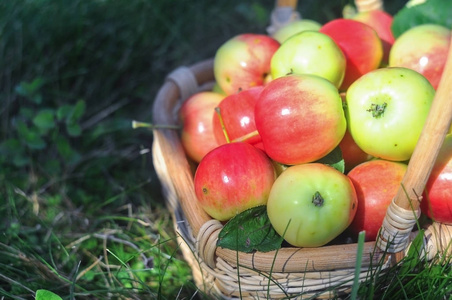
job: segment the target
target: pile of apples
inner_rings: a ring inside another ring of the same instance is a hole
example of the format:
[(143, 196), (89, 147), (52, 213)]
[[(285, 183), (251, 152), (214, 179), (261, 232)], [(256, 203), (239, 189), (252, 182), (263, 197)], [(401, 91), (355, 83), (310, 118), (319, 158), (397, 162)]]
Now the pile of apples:
[[(269, 219), (273, 227), (289, 244), (299, 247), (317, 247), (327, 244), (347, 229), (356, 234), (364, 229), (367, 240), (375, 240), (388, 206), (398, 189), (426, 119), (443, 71), (450, 45), (451, 30), (439, 25), (425, 24), (414, 27), (395, 39), (391, 31), (392, 16), (383, 11), (376, 10), (357, 14), (350, 18), (338, 18), (324, 24), (305, 19), (292, 22), (271, 37), (263, 34), (245, 33), (229, 39), (217, 50), (214, 61), (215, 88), (211, 91), (199, 92), (185, 101), (179, 112), (182, 124), (181, 141), (188, 157), (196, 163), (194, 187), (199, 203), (212, 218), (225, 222), (247, 209), (266, 204)], [(438, 221), (452, 223), (452, 155), (452, 136), (448, 134), (427, 186), (423, 212)], [(335, 151), (342, 156), (345, 166), (343, 170), (324, 163), (321, 159)]]

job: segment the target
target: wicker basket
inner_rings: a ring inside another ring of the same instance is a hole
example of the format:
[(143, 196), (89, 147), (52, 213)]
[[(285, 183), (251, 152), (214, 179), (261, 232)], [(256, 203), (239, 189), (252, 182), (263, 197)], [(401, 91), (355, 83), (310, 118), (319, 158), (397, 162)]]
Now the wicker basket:
[[(413, 229), (419, 214), (420, 197), (446, 133), (449, 129), (452, 112), (452, 46), (448, 61), (429, 116), (398, 193), (389, 207), (377, 241), (364, 243), (361, 271), (355, 274), (357, 254), (357, 244), (334, 245), (315, 248), (304, 248), (284, 247), (276, 251), (266, 252), (244, 253), (216, 247), (217, 240), (222, 224), (208, 216), (198, 204), (193, 187), (194, 164), (187, 159), (180, 141), (178, 131), (169, 129), (154, 129), (153, 156), (155, 169), (161, 182), (166, 200), (173, 215), (183, 254), (193, 269), (193, 274), (197, 286), (207, 294), (225, 299), (250, 298), (257, 299), (299, 297), (331, 298), (336, 295), (350, 292), (353, 280), (357, 275), (361, 281), (366, 277), (370, 269), (377, 266), (384, 268), (404, 257), (416, 233)], [(211, 90), (214, 84), (213, 60), (206, 60), (187, 67), (181, 67), (170, 73), (156, 96), (153, 109), (153, 122), (160, 124), (177, 125), (179, 122), (177, 113), (181, 103), (195, 93), (206, 90)], [(452, 227), (434, 222), (426, 231), (424, 237), (424, 253), (430, 259), (437, 254), (447, 255), (451, 254), (447, 247), (452, 236)], [(357, 3), (357, 7), (361, 10), (381, 8), (381, 1), (369, 0)], [(290, 18), (299, 16), (287, 12), (287, 6), (280, 0), (275, 8)], [(279, 18), (274, 13), (271, 20)]]

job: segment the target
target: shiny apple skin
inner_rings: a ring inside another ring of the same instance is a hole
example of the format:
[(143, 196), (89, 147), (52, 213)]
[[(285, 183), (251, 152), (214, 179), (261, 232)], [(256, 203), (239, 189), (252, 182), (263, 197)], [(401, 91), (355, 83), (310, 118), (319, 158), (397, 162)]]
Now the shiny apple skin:
[[(225, 97), (218, 105), (227, 135), (231, 141), (256, 131), (255, 118), (255, 105), (264, 86), (257, 86)], [(227, 142), (219, 118), (218, 113), (214, 112), (213, 115), (213, 126), (214, 134), (218, 143), (223, 144)], [(259, 134), (257, 132), (256, 135), (246, 140), (245, 141), (263, 150), (263, 145)]]
[(426, 191), (424, 194), (424, 198), (421, 203), (421, 208), (422, 212), (435, 221), (447, 224), (452, 224), (452, 134), (448, 134), (445, 139), (441, 147), (434, 165), (426, 185)]
[(361, 231), (365, 231), (365, 241), (375, 241), (384, 219), (388, 207), (397, 193), (404, 175), (408, 166), (404, 163), (377, 159), (368, 161), (358, 165), (351, 170), (347, 175), (351, 180), (356, 190), (358, 201), (358, 208), (354, 219), (349, 228), (356, 235)]
[(420, 73), (426, 77), (435, 89), (438, 87), (446, 62), (448, 52), (450, 45), (451, 30), (440, 25), (432, 24), (423, 24), (412, 28), (406, 31), (396, 39), (391, 49), (389, 59), (389, 66), (394, 67), (404, 67), (412, 69)]
[(345, 77), (339, 90), (346, 91), (353, 82), (363, 75), (378, 68), (382, 62), (383, 54), (383, 45), (376, 31), (368, 25), (362, 22), (350, 19), (337, 18), (323, 25), (319, 32), (326, 34), (332, 38), (339, 46), (343, 52), (346, 58), (346, 66)]
[(345, 133), (346, 127), (346, 122), (341, 98), (336, 87), (330, 81), (318, 76), (305, 74), (303, 75), (289, 75), (275, 79), (268, 84), (261, 93), (259, 100), (256, 105), (255, 114), (256, 127), (261, 136), (265, 151), (273, 160), (280, 163), (290, 165), (312, 162), (321, 158), (330, 152), (339, 144)]
[(220, 221), (224, 221), (228, 220), (244, 210), (260, 205), (265, 205), (276, 176), (273, 164), (263, 151), (245, 142), (236, 142), (222, 145), (209, 152), (198, 165), (194, 178), (194, 190), (200, 205), (211, 217)]
[(245, 33), (236, 36), (228, 40), (219, 47), (215, 55), (213, 68), (215, 79), (222, 91), (227, 95), (233, 94), (251, 87), (263, 85), (267, 76), (270, 72), (270, 65), (271, 59), (274, 53), (280, 46), (279, 42), (269, 36), (263, 34)]
[(290, 74), (313, 74), (327, 79), (337, 87), (341, 87), (346, 71), (346, 58), (342, 51), (332, 38), (325, 34), (315, 31), (303, 31), (286, 40), (274, 54), (271, 61), (271, 75), (273, 79)]
[(388, 65), (389, 59), (389, 54), (392, 46), (395, 40), (393, 33), (391, 28), (393, 20), (393, 16), (385, 11), (376, 9), (378, 10), (373, 10), (360, 12), (353, 16), (354, 20), (360, 21), (372, 27), (376, 31), (382, 42), (383, 50), (382, 66)]
[(179, 111), (179, 115), (182, 123), (181, 142), (188, 157), (197, 162), (198, 162), (211, 150), (220, 145), (217, 141), (214, 134), (212, 120), (212, 114), (215, 108), (223, 100), (224, 96), (215, 92), (206, 91), (194, 94), (184, 102)]
[(357, 209), (357, 196), (351, 180), (345, 175), (332, 167), (319, 163), (308, 163), (288, 167), (276, 180), (272, 188), (267, 205), (268, 218), (275, 229), (287, 242), (296, 247), (320, 247), (331, 241), (344, 231), (350, 224), (355, 216)]

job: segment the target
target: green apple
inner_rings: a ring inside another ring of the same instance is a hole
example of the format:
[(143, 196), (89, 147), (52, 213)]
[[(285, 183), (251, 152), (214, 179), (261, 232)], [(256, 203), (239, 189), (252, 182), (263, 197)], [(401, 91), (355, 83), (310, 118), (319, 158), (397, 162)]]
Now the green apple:
[(346, 175), (327, 165), (319, 163), (308, 163), (289, 167), (279, 175), (273, 184), (267, 203), (267, 214), (273, 227), (287, 242), (296, 247), (319, 247), (331, 241), (345, 230), (351, 223), (356, 213), (357, 207), (357, 195), (352, 182)]
[(418, 72), (407, 68), (397, 67), (388, 67), (375, 70), (365, 74), (353, 83), (347, 91), (345, 112), (348, 123), (348, 130), (359, 147), (367, 153), (375, 157), (395, 161), (404, 161), (410, 159), (421, 133), (435, 94), (435, 90), (428, 80)]
[(308, 19), (301, 19), (299, 20), (295, 20), (278, 29), (273, 35), (273, 38), (277, 40), (278, 42), (282, 43), (292, 36), (303, 31), (309, 30), (314, 31), (318, 31), (321, 27), (322, 25), (316, 21)]
[(341, 84), (345, 74), (346, 60), (345, 56), (336, 43), (328, 35), (315, 31), (304, 31), (294, 35), (284, 42), (274, 54), (271, 60), (271, 74), (273, 79), (275, 79), (290, 74), (310, 74), (319, 76), (328, 80), (338, 88)]

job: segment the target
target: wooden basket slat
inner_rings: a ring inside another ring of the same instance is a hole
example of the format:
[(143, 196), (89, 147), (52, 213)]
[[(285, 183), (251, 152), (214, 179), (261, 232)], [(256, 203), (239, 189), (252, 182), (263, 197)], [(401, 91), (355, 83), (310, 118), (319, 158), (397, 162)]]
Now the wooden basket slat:
[[(187, 220), (191, 227), (195, 236), (198, 234), (199, 230), (204, 223), (211, 219), (199, 205), (194, 192), (193, 178), (193, 174), (191, 166), (187, 159), (183, 148), (179, 139), (179, 132), (172, 129), (153, 129), (154, 144), (159, 145), (167, 168), (166, 172), (174, 186)], [(154, 124), (165, 125), (179, 125), (178, 114), (174, 112), (174, 108), (180, 106), (180, 87), (176, 83), (170, 80), (166, 80), (157, 95), (154, 101), (153, 112), (153, 120)], [(189, 68), (196, 78), (200, 86), (213, 80), (213, 60), (206, 60), (193, 65)]]
[[(216, 253), (217, 256), (232, 264), (237, 264), (237, 261), (245, 267), (252, 268), (266, 272), (283, 272), (287, 273), (296, 272), (308, 272), (347, 269), (355, 267), (357, 255), (356, 244), (344, 244), (340, 245), (333, 245), (314, 248), (306, 248), (284, 247), (276, 251), (247, 253), (241, 252), (238, 253), (232, 250), (221, 248), (217, 248)], [(366, 242), (364, 245), (362, 261), (363, 267), (377, 266), (384, 258), (384, 253), (377, 248), (374, 242)], [(277, 260), (274, 259), (277, 254)]]

